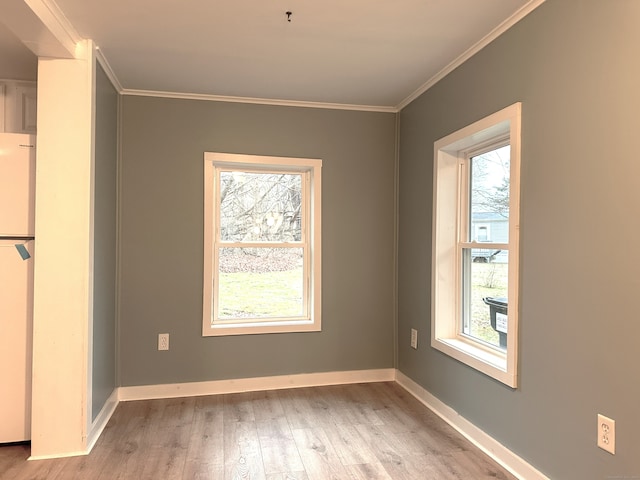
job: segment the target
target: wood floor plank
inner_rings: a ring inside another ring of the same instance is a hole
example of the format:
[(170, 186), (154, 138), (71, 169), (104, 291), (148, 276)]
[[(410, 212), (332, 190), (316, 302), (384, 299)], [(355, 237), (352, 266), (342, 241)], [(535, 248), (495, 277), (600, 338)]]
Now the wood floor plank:
[(343, 385), (326, 387), (333, 391), (337, 402), (337, 409), (340, 413), (340, 417), (344, 419), (344, 422), (354, 425), (359, 424), (370, 424), (379, 425), (383, 424), (382, 420), (378, 417), (372, 404), (369, 392), (363, 389), (361, 384), (357, 384), (346, 387)]
[(7, 468), (0, 464), (0, 470), (7, 479), (24, 480), (47, 480), (51, 478), (59, 477), (62, 470), (63, 472), (64, 462), (57, 460), (43, 460), (35, 462), (24, 462)]
[(404, 447), (394, 434), (383, 425), (368, 425), (357, 425), (356, 428), (364, 440), (370, 447), (379, 462), (384, 465), (390, 462), (395, 463), (402, 463), (402, 456), (405, 454)]
[(255, 422), (225, 422), (224, 427), (224, 455), (225, 479), (234, 480), (248, 479), (255, 480), (265, 480), (265, 475), (261, 450)]
[(384, 408), (390, 401), (387, 394), (391, 384), (386, 383), (365, 383), (363, 384), (359, 384), (349, 385), (348, 391), (360, 402), (366, 405), (373, 410), (378, 410)]
[(383, 425), (387, 427), (387, 430), (399, 433), (403, 433), (415, 431), (421, 427), (419, 419), (416, 416), (406, 412), (394, 405), (391, 405), (383, 409), (376, 410), (375, 412), (382, 422)]
[(218, 466), (224, 467), (224, 445), (223, 396), (203, 396), (196, 399), (194, 409), (192, 429), (187, 450), (187, 462), (188, 470), (194, 474), (200, 471), (198, 465), (202, 464), (206, 466), (205, 470), (214, 469)]
[(353, 480), (393, 480), (381, 463), (376, 461), (372, 463), (348, 465), (344, 467), (349, 474), (349, 478)]
[(224, 422), (251, 422), (255, 421), (255, 416), (251, 392), (242, 393), (228, 394), (223, 396), (223, 402)]
[(258, 422), (283, 418), (286, 416), (285, 411), (277, 391), (260, 391), (251, 394), (251, 401), (253, 408), (255, 421)]
[(141, 442), (145, 458), (144, 465), (142, 469), (142, 478), (163, 478), (168, 480), (181, 479), (187, 459), (188, 447), (193, 427), (195, 398), (177, 398), (160, 401), (153, 401), (153, 408), (146, 421), (150, 423)]
[(292, 429), (310, 428), (320, 426), (308, 400), (309, 398), (304, 389), (285, 389), (276, 392), (277, 396), (286, 412), (287, 418)]
[[(425, 455), (405, 455), (399, 458), (390, 458), (382, 463), (382, 464), (393, 480), (413, 480), (418, 479), (441, 480), (456, 480), (460, 477), (449, 476), (440, 469), (438, 463), (433, 456)], [(475, 479), (475, 477), (470, 477), (466, 480)]]
[(303, 394), (306, 398), (313, 425), (316, 427), (320, 427), (328, 425), (333, 425), (337, 422), (341, 421), (337, 411), (337, 407), (332, 396), (325, 386), (316, 388), (303, 388), (300, 393)]
[(399, 431), (394, 426), (394, 437), (398, 439), (404, 445), (404, 449), (408, 454), (417, 455), (429, 454), (432, 455), (439, 455), (447, 453), (461, 451), (472, 446), (464, 439), (454, 442), (447, 436), (440, 433), (439, 431), (423, 427), (413, 428), (407, 431)]
[(355, 425), (341, 424), (337, 424), (335, 428), (325, 429), (328, 438), (338, 455), (343, 465), (350, 465), (376, 463), (378, 459), (367, 442), (359, 432)]
[(153, 446), (145, 452), (144, 466), (140, 478), (147, 478), (152, 479), (161, 478), (167, 480), (177, 480), (182, 479), (182, 475), (185, 467), (187, 454), (187, 448), (180, 446), (175, 446), (172, 448), (168, 448), (161, 446)]
[(267, 474), (266, 480), (310, 480), (305, 471), (301, 471), (299, 472), (290, 472), (268, 475)]
[(182, 479), (187, 480), (214, 480), (223, 479), (225, 472), (224, 465), (203, 463), (188, 459), (186, 463)]
[(275, 420), (270, 420), (262, 422), (257, 422), (257, 427), (259, 440), (265, 472), (267, 476), (275, 474), (286, 474), (289, 472), (304, 471), (304, 466), (301, 459), (288, 422), (285, 416)]
[(309, 480), (339, 480), (348, 478), (348, 474), (341, 462), (322, 426), (310, 429), (301, 429), (293, 430), (293, 435), (305, 468)]
[(25, 468), (24, 467), (30, 454), (30, 449), (28, 444), (22, 444), (18, 445), (7, 445), (0, 447), (0, 471), (9, 478), (26, 478), (23, 476)]
[(156, 400), (152, 401), (154, 408), (151, 413), (146, 419), (148, 427), (145, 431), (145, 435), (142, 441), (149, 446), (183, 448), (187, 448), (190, 438), (190, 434), (193, 426), (194, 408), (196, 399), (192, 397), (190, 398), (181, 398), (167, 399), (160, 401)]

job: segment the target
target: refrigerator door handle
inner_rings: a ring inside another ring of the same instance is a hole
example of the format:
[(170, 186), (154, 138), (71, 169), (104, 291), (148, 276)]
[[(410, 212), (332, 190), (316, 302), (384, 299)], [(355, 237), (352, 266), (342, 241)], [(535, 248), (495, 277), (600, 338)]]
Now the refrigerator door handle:
[(0, 240), (9, 240), (24, 241), (33, 240), (36, 238), (33, 236), (0, 236)]

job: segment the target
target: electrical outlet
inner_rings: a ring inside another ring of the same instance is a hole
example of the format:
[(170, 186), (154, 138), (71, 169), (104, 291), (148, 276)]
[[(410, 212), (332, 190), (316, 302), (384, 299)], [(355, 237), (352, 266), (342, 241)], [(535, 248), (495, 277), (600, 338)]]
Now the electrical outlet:
[(168, 332), (163, 334), (159, 334), (158, 337), (158, 350), (169, 350), (169, 336)]
[(598, 437), (597, 442), (597, 446), (612, 454), (615, 454), (615, 421), (603, 415), (599, 414), (597, 416), (598, 422), (597, 433)]
[(412, 328), (411, 331), (411, 341), (410, 346), (415, 349), (417, 349), (418, 335), (418, 334), (417, 330)]

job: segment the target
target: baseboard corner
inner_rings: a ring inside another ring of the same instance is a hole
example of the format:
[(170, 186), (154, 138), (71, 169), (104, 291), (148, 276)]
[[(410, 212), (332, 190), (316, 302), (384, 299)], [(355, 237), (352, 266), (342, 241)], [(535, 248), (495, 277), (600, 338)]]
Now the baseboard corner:
[(90, 426), (89, 434), (87, 436), (86, 454), (90, 453), (117, 407), (119, 402), (119, 388), (115, 388), (112, 393), (103, 406), (103, 407)]

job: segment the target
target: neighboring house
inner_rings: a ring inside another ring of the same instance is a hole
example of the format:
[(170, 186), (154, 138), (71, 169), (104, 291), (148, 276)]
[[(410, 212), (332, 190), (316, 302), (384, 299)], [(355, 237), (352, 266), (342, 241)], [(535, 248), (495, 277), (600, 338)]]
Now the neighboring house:
[[(472, 240), (478, 242), (501, 243), (507, 243), (508, 239), (508, 229), (509, 225), (508, 220), (504, 215), (496, 212), (475, 212), (472, 218)], [(490, 248), (486, 249), (472, 249), (472, 258), (474, 262), (486, 263), (491, 262), (506, 263), (508, 259), (506, 253), (498, 249)]]

